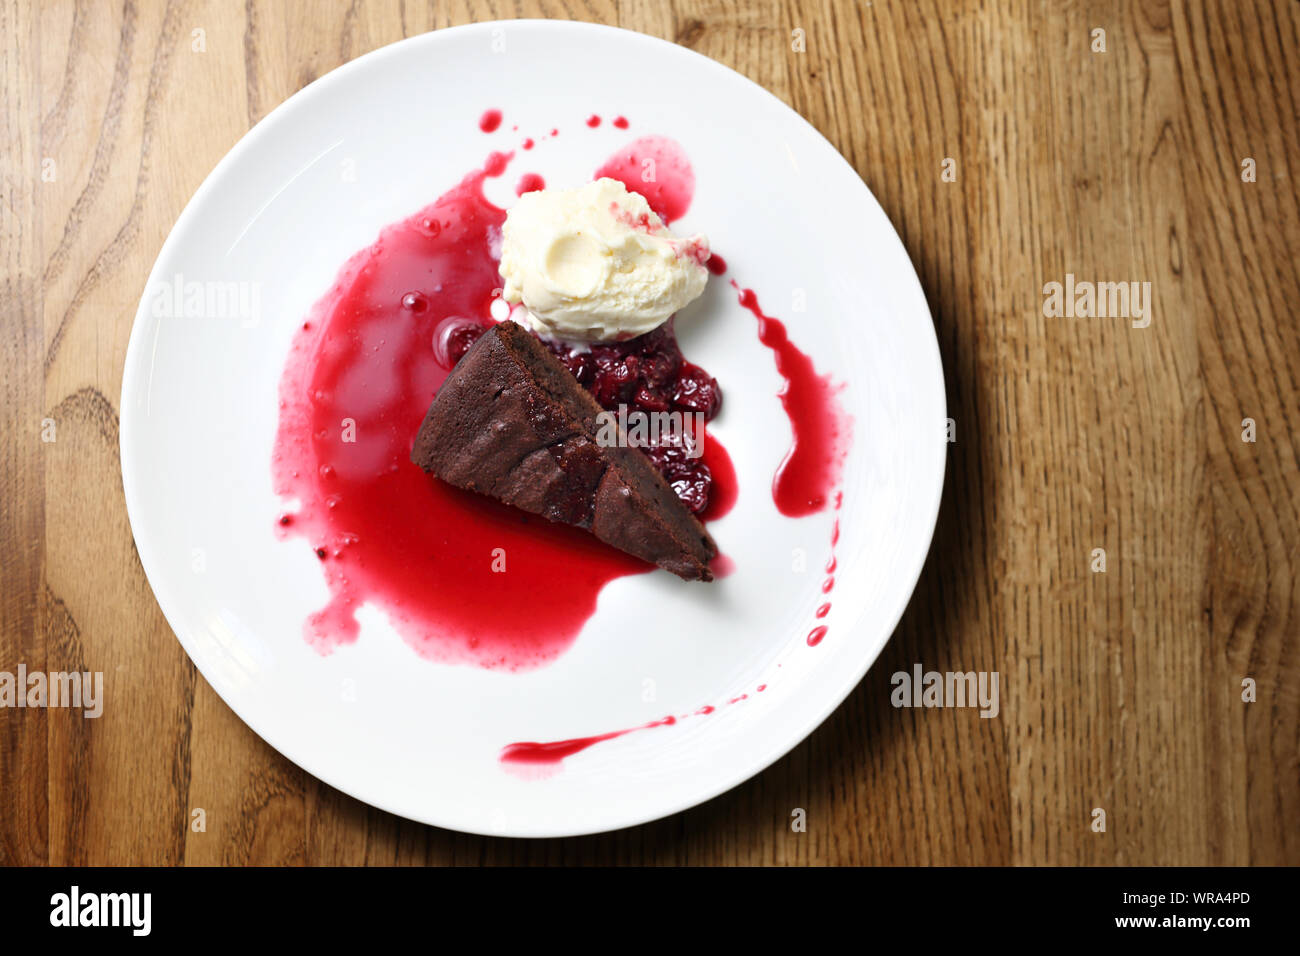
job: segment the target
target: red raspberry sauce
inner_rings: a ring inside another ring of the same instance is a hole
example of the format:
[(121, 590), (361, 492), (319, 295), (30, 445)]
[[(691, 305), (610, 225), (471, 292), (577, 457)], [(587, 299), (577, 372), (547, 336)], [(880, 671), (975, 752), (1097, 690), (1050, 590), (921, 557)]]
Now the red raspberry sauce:
[(595, 171), (594, 178), (608, 177), (620, 181), (630, 190), (640, 193), (666, 224), (681, 218), (688, 210), (694, 195), (695, 181), (694, 171), (682, 147), (674, 140), (661, 136), (645, 136), (634, 140), (615, 154)]
[(790, 340), (784, 323), (764, 313), (753, 290), (742, 288), (733, 280), (741, 304), (758, 319), (759, 340), (773, 352), (777, 371), (785, 381), (779, 396), (792, 428), (793, 442), (773, 479), (772, 492), (777, 508), (784, 516), (799, 517), (823, 511), (839, 485), (842, 467), (851, 437), (851, 421), (840, 405), (837, 394), (841, 387), (834, 385), (829, 376), (818, 373), (810, 357)]

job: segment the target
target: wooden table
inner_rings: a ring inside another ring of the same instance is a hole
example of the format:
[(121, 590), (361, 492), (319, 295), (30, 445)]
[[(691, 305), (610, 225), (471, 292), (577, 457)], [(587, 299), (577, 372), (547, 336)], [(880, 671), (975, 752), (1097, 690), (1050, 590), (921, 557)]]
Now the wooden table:
[[(370, 2), (48, 3), (2, 0), (3, 308), (0, 670), (103, 670), (115, 705), (96, 721), (65, 710), (0, 710), (0, 863), (835, 863), (1300, 864), (1300, 465), (1300, 282), (1295, 264), (1300, 246), (1300, 7), (1293, 3), (816, 2)], [(528, 842), (465, 836), (403, 821), (343, 796), (282, 759), (241, 723), (196, 672), (162, 619), (135, 553), (121, 494), (117, 408), (127, 334), (152, 261), (183, 205), (219, 159), (253, 123), (303, 85), (358, 55), (401, 38), (468, 20), (537, 15), (600, 20), (672, 39), (739, 69), (800, 111), (840, 149), (879, 198), (913, 257), (935, 314), (955, 428), (945, 499), (930, 560), (897, 635), (857, 691), (810, 739), (761, 776), (702, 807), (637, 829), (577, 840)], [(1002, 676), (1001, 715), (890, 707), (890, 674), (918, 662), (938, 671), (997, 670)], [(1045, 316), (1044, 285), (1075, 280), (1150, 282), (1149, 326), (1121, 318)], [(792, 809), (807, 810), (807, 833), (790, 832)], [(206, 832), (190, 832), (191, 809), (206, 810)]]

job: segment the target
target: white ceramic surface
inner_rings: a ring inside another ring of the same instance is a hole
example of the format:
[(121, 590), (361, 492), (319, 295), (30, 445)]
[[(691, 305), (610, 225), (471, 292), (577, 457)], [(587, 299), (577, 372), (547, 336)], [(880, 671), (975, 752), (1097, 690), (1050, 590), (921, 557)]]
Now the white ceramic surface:
[[(932, 537), (945, 465), (943, 375), (931, 318), (911, 263), (885, 215), (854, 171), (809, 124), (751, 81), (690, 50), (632, 32), (562, 21), (511, 21), (459, 27), (411, 38), (350, 62), (292, 97), (240, 141), (196, 192), (160, 253), (132, 330), (123, 383), (121, 445), (125, 493), (139, 554), (163, 611), (189, 655), (222, 698), (268, 743), (325, 782), (378, 807), (431, 824), (477, 833), (522, 836), (573, 835), (637, 824), (696, 805), (760, 772), (815, 729), (856, 685), (890, 636), (912, 592)], [(727, 400), (713, 430), (732, 453), (741, 484), (737, 506), (710, 529), (738, 570), (714, 585), (688, 585), (660, 572), (615, 580), (571, 650), (548, 668), (516, 675), (434, 664), (416, 657), (373, 608), (363, 612), (360, 642), (322, 658), (302, 640), (302, 623), (328, 594), (306, 541), (277, 542), (271, 526), (282, 505), (271, 492), (270, 457), (277, 417), (277, 388), (292, 332), (350, 254), (372, 242), (381, 226), (415, 211), (481, 164), (489, 151), (540, 139), (488, 188), (488, 197), (506, 206), (519, 173), (537, 171), (552, 185), (579, 185), (618, 146), (649, 132), (682, 142), (697, 172), (696, 200), (676, 231), (706, 231), (734, 277), (788, 325), (792, 338), (838, 381), (856, 426), (845, 476), (837, 581), (826, 641), (807, 647), (829, 547), (831, 513), (793, 520), (777, 514), (769, 487), (791, 437), (776, 395), (782, 383), (748, 313), (721, 279), (677, 320), (684, 353), (719, 377)], [(710, 715), (608, 741), (568, 759), (545, 780), (505, 773), (496, 756), (507, 742), (582, 737), (719, 704), (748, 691), (750, 699)], [(222, 315), (156, 316), (156, 296), (179, 276), (184, 282), (243, 283), (249, 307)], [(488, 107), (504, 111), (501, 129), (484, 135), (476, 121)], [(631, 121), (625, 132), (607, 122), (620, 113)], [(583, 123), (592, 112), (607, 118), (596, 130)]]

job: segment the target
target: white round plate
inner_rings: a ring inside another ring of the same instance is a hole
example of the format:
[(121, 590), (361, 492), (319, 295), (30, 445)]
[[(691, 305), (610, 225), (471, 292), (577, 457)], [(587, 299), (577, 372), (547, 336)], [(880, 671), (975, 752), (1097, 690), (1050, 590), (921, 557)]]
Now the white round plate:
[[(540, 837), (590, 833), (638, 824), (688, 808), (739, 784), (785, 754), (823, 721), (857, 684), (893, 632), (914, 587), (933, 535), (945, 465), (943, 375), (931, 317), (909, 258), (882, 210), (852, 168), (807, 122), (753, 82), (701, 55), (649, 36), (571, 21), (506, 21), (447, 29), (399, 42), (353, 61), (300, 91), (246, 135), (208, 177), (182, 214), (158, 257), (130, 337), (121, 404), (121, 454), (126, 501), (140, 557), (165, 616), (202, 674), (233, 710), (269, 744), (323, 781), (374, 806), (429, 824), (483, 834)], [(733, 455), (741, 487), (737, 505), (710, 530), (738, 568), (712, 585), (686, 584), (661, 571), (614, 580), (572, 648), (550, 666), (519, 674), (437, 664), (416, 656), (376, 609), (363, 609), (359, 641), (322, 657), (302, 639), (303, 622), (328, 596), (317, 561), (305, 540), (276, 541), (270, 459), (277, 420), (277, 389), (293, 332), (351, 254), (481, 166), (487, 154), (538, 136), (538, 146), (487, 187), (488, 198), (508, 206), (518, 173), (539, 171), (550, 185), (579, 185), (610, 154), (636, 136), (652, 133), (677, 139), (695, 166), (696, 198), (676, 232), (705, 232), (730, 268), (677, 322), (684, 353), (718, 377), (727, 399), (712, 431)], [(840, 383), (855, 437), (845, 468), (837, 578), (825, 641), (810, 648), (834, 514), (786, 519), (774, 507), (770, 483), (791, 441), (773, 358), (727, 280), (755, 289), (765, 311), (786, 321), (792, 339)], [(497, 755), (506, 743), (582, 738), (706, 706), (717, 712), (601, 743), (566, 759), (557, 773), (530, 779), (506, 772)], [(154, 316), (157, 296), (193, 281), (246, 290), (245, 306), (214, 315)], [(490, 107), (504, 112), (502, 127), (486, 135), (477, 120)], [(630, 119), (627, 131), (607, 121), (618, 114)]]

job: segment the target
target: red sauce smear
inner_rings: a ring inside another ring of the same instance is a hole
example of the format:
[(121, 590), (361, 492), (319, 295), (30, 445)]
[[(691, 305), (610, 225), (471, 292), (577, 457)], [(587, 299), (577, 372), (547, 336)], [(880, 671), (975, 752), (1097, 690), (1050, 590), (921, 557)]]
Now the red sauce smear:
[(661, 136), (645, 136), (635, 140), (616, 153), (595, 171), (594, 178), (608, 177), (620, 181), (630, 190), (640, 193), (666, 224), (680, 219), (688, 211), (695, 191), (695, 178), (693, 169), (682, 147), (674, 140)]
[(570, 756), (580, 752), (597, 743), (620, 737), (639, 730), (675, 724), (678, 718), (670, 716), (642, 725), (592, 736), (551, 742), (521, 742), (508, 745), (500, 752), (500, 760), (507, 763), (526, 764), (555, 764)]
[[(709, 467), (713, 480), (708, 505), (698, 517), (706, 523), (722, 517), (731, 511), (738, 497), (738, 480), (732, 459), (724, 446), (710, 435), (706, 425), (701, 459)], [(734, 563), (728, 558), (719, 554), (722, 575), (729, 573), (734, 569)]]
[(515, 188), (516, 195), (522, 195), (528, 192), (545, 189), (545, 181), (541, 175), (534, 173), (526, 173), (519, 180)]
[[(717, 706), (705, 705), (691, 713), (678, 716), (669, 715), (648, 723), (594, 735), (548, 742), (525, 742), (513, 743), (503, 747), (499, 754), (499, 761), (504, 765), (558, 768), (564, 759), (586, 750), (594, 745), (639, 731), (673, 725), (693, 717), (706, 716), (717, 712)], [(749, 699), (749, 694), (743, 693), (726, 701), (723, 706), (735, 705)], [(767, 685), (763, 684), (756, 689), (760, 692), (766, 690)]]
[(503, 117), (501, 111), (496, 109), (489, 109), (482, 114), (479, 121), (479, 126), (482, 131), (486, 133), (490, 133), (495, 131), (500, 127)]
[(819, 375), (810, 357), (793, 344), (782, 321), (763, 313), (753, 289), (743, 289), (733, 280), (732, 285), (738, 291), (740, 304), (756, 316), (760, 341), (773, 352), (777, 370), (784, 380), (779, 397), (792, 427), (793, 441), (773, 480), (772, 493), (778, 510), (789, 517), (799, 517), (823, 511), (840, 480), (843, 463), (851, 437), (850, 420), (838, 402), (839, 387), (833, 384), (829, 376)]

